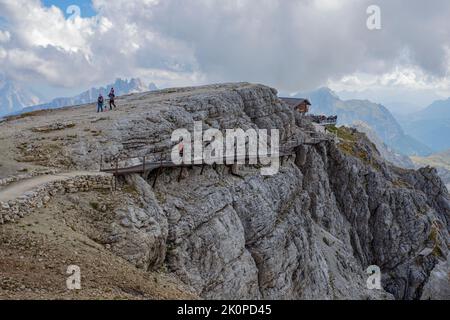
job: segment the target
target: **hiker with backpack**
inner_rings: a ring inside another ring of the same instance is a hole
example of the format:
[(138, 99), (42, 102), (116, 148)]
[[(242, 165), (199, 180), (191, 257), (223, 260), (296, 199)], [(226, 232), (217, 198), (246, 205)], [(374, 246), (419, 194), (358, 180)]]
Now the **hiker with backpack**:
[(108, 94), (109, 100), (109, 105), (111, 111), (113, 105), (115, 109), (116, 108), (115, 101), (114, 102), (115, 96), (114, 88), (111, 88), (109, 95)]
[(102, 112), (103, 112), (103, 109), (104, 99), (101, 93), (100, 92), (97, 102), (97, 113)]

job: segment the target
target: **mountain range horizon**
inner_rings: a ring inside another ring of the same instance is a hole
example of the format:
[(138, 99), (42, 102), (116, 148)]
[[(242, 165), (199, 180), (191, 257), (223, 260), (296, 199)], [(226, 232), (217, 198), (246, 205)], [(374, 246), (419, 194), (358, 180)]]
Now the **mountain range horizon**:
[[(363, 98), (362, 93), (353, 95), (363, 99), (351, 98), (352, 94), (348, 91), (335, 91), (327, 86), (322, 86), (314, 90), (307, 92), (299, 92), (290, 96), (310, 98), (313, 102), (312, 111), (321, 114), (332, 114), (336, 113), (339, 117), (339, 124), (350, 125), (355, 121), (362, 121), (378, 135), (382, 141), (398, 153), (408, 156), (427, 156), (433, 153), (442, 152), (450, 149), (450, 145), (445, 138), (446, 134), (450, 133), (445, 120), (450, 118), (450, 98), (436, 100), (428, 106), (414, 106), (409, 114), (394, 112), (390, 106), (373, 102), (368, 98)], [(0, 116), (16, 115), (21, 113), (44, 109), (51, 109), (94, 102), (101, 91), (105, 95), (111, 87), (115, 87), (117, 95), (148, 91), (159, 90), (153, 81), (147, 85), (139, 78), (118, 78), (112, 83), (89, 88), (79, 94), (67, 97), (56, 97), (48, 101), (39, 100), (39, 95), (19, 85), (14, 81), (9, 79), (3, 75), (0, 79)], [(437, 135), (444, 139), (436, 139), (436, 131), (443, 131)], [(333, 106), (329, 104), (338, 103), (340, 106)], [(382, 115), (383, 121), (377, 117)]]
[(107, 95), (111, 87), (114, 87), (117, 95), (121, 95), (131, 93), (158, 90), (157, 86), (152, 82), (147, 85), (139, 78), (118, 78), (112, 83), (89, 88), (82, 92), (72, 96), (66, 97), (55, 97), (49, 100), (43, 100), (33, 91), (24, 88), (20, 86), (14, 81), (8, 79), (3, 76), (0, 80), (0, 116), (16, 115), (25, 112), (47, 109), (51, 109), (75, 105), (79, 105), (94, 102), (97, 98), (99, 93)]
[[(383, 105), (396, 117), (402, 118), (408, 115), (424, 111), (434, 103), (450, 99), (450, 97), (444, 96), (431, 90), (416, 90), (408, 89), (408, 93), (405, 97), (405, 89), (399, 89), (398, 91), (386, 93), (385, 90), (372, 90), (368, 89), (362, 90), (335, 89), (333, 84), (329, 85), (322, 85), (308, 91), (310, 92), (327, 89), (339, 96), (343, 100), (366, 100)], [(31, 107), (40, 104), (47, 104), (54, 100), (72, 97), (93, 89), (111, 86), (114, 83), (109, 83), (99, 82), (94, 85), (89, 87), (85, 87), (77, 92), (75, 88), (68, 90), (74, 94), (68, 94), (48, 93), (44, 94), (38, 86), (29, 85), (25, 85), (20, 82), (0, 73), (0, 98), (4, 98), (13, 87), (17, 92), (17, 96), (22, 97), (32, 97), (32, 99), (17, 99), (16, 105), (8, 107), (17, 111), (21, 108)], [(157, 85), (152, 80), (148, 81), (151, 90), (157, 88), (181, 87), (178, 85)], [(115, 80), (144, 82), (139, 76), (131, 77), (116, 77)], [(0, 116), (5, 115), (7, 106), (5, 106), (5, 101), (0, 101)], [(304, 90), (300, 90), (294, 93), (290, 93), (280, 90), (281, 94), (287, 96), (297, 96)]]

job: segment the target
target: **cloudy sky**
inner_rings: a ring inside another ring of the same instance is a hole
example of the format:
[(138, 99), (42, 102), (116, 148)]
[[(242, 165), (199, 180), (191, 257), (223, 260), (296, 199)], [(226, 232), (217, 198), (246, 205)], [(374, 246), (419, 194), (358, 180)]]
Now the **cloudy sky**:
[[(369, 91), (400, 98), (411, 91), (432, 95), (450, 96), (450, 1), (446, 0), (234, 0), (95, 0), (42, 1), (37, 0), (0, 0), (0, 72), (17, 81), (37, 89), (56, 94), (65, 91), (75, 93), (90, 86), (112, 82), (117, 77), (140, 77), (147, 82), (153, 81), (161, 87), (199, 84), (230, 81), (248, 81), (268, 84), (284, 92), (304, 91), (327, 85), (338, 91)], [(367, 29), (367, 8), (373, 4), (379, 6), (381, 15), (381, 30)]]

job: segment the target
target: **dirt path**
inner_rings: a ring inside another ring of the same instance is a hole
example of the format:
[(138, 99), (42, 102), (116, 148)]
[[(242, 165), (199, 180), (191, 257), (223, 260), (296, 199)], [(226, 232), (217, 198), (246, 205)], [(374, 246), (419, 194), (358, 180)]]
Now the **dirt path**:
[[(183, 283), (174, 276), (163, 272), (155, 272), (138, 269), (127, 261), (119, 257), (100, 240), (108, 236), (103, 226), (108, 221), (97, 212), (94, 220), (85, 218), (89, 215), (87, 207), (89, 201), (101, 201), (112, 206), (118, 201), (124, 201), (128, 195), (124, 194), (117, 195), (105, 194), (100, 191), (92, 191), (85, 194), (88, 199), (82, 199), (84, 209), (74, 205), (65, 195), (56, 195), (54, 201), (50, 201), (45, 208), (36, 209), (32, 214), (28, 215), (14, 223), (0, 225), (0, 299), (59, 299), (93, 300), (106, 299), (110, 300), (137, 299), (198, 299), (196, 295), (186, 288)], [(68, 290), (66, 283), (68, 277), (67, 270), (69, 265), (76, 265), (80, 267), (81, 275), (81, 290)], [(86, 230), (95, 230), (96, 238)]]
[(34, 190), (40, 186), (50, 182), (58, 181), (62, 181), (78, 176), (84, 176), (105, 175), (104, 173), (88, 171), (71, 171), (73, 172), (60, 173), (56, 174), (48, 175), (37, 176), (32, 178), (23, 180), (13, 183), (9, 185), (3, 189), (0, 189), (0, 201), (6, 202), (10, 200), (13, 200), (19, 197), (25, 193)]

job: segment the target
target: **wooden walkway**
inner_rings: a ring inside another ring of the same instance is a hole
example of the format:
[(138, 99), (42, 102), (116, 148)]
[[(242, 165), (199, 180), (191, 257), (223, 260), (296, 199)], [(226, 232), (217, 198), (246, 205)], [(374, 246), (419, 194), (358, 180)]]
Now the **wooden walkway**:
[[(103, 167), (103, 157), (101, 158), (100, 171), (113, 174), (115, 176), (122, 176), (135, 173), (150, 173), (155, 170), (161, 171), (159, 170), (166, 168), (180, 168), (196, 166), (204, 166), (209, 165), (202, 159), (195, 159), (190, 163), (175, 164), (171, 160), (163, 159), (159, 161), (148, 161), (146, 156), (141, 157), (132, 157), (117, 159), (109, 164), (112, 166), (108, 168)], [(280, 157), (288, 156), (295, 153), (295, 148), (301, 145), (315, 145), (325, 141), (331, 140), (331, 138), (323, 134), (315, 137), (297, 137), (283, 144), (280, 148), (278, 155)], [(255, 155), (253, 156), (246, 155), (242, 156), (236, 156), (232, 158), (223, 157), (223, 165), (231, 165), (237, 163), (249, 163), (251, 160), (257, 163), (258, 157)], [(124, 162), (139, 158), (139, 164), (133, 165), (128, 165), (120, 166), (118, 161)], [(314, 134), (318, 135), (315, 131)]]

